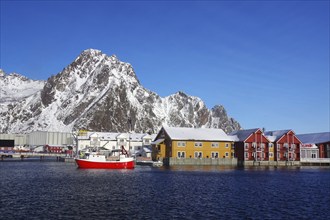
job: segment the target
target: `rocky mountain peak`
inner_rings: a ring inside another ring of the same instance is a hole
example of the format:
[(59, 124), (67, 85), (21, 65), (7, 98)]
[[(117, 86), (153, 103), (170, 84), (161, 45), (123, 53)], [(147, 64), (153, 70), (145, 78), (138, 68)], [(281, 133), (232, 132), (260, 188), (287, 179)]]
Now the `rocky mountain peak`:
[[(151, 131), (156, 133), (164, 125), (184, 127), (214, 127), (221, 128), (228, 132), (240, 128), (239, 124), (229, 117), (222, 106), (216, 106), (210, 111), (201, 99), (187, 94), (181, 91), (167, 97), (162, 98), (155, 93), (144, 88), (138, 80), (133, 68), (130, 64), (120, 61), (115, 55), (109, 56), (96, 49), (89, 49), (83, 51), (76, 59), (59, 73), (49, 78), (46, 83), (38, 84), (29, 96), (21, 97), (19, 102), (13, 102), (10, 107), (0, 107), (0, 132), (27, 132), (35, 130), (62, 131), (70, 132), (74, 129), (86, 129), (95, 131), (124, 132), (130, 131), (141, 132)], [(2, 89), (9, 90), (7, 84), (3, 84)], [(9, 98), (13, 94), (7, 94)]]
[(4, 77), (6, 75), (4, 71), (1, 69), (0, 70), (0, 77)]

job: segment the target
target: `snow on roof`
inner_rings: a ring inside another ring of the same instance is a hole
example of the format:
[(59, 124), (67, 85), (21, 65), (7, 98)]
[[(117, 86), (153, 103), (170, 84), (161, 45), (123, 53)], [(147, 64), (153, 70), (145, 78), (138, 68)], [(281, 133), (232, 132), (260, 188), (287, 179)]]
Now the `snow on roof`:
[(282, 136), (292, 130), (278, 130), (276, 131), (268, 131), (264, 133), (267, 137), (268, 138), (269, 136), (273, 136), (273, 139), (275, 136), (275, 138), (274, 142), (275, 141), (279, 140)]
[(296, 135), (299, 140), (303, 143), (312, 143), (316, 144), (330, 142), (330, 132), (324, 132), (320, 133), (316, 133), (302, 134)]
[(235, 137), (231, 136), (228, 136), (222, 129), (208, 128), (193, 128), (173, 127), (168, 127), (164, 126), (163, 128), (173, 141), (174, 140), (190, 140), (211, 141), (233, 141)]
[(144, 136), (146, 136), (146, 134), (144, 133), (133, 133), (129, 135), (131, 141), (142, 141)]
[(94, 134), (95, 134), (102, 140), (115, 140), (118, 138), (116, 137), (120, 135), (120, 133), (104, 132), (87, 132), (87, 134), (88, 140), (90, 136)]
[(165, 139), (158, 139), (154, 141), (150, 144), (154, 145), (157, 145), (163, 142)]
[(240, 130), (234, 131), (229, 134), (229, 135), (234, 136), (236, 136), (238, 139), (238, 141), (243, 141), (247, 139), (252, 133), (256, 132), (259, 128), (252, 128), (254, 129)]

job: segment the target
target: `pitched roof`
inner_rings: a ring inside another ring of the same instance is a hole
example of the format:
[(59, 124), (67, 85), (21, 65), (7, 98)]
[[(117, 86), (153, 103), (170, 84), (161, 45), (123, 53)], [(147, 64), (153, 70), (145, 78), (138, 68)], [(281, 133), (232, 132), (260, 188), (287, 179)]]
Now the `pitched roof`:
[(163, 126), (163, 127), (166, 132), (170, 137), (173, 140), (189, 140), (210, 141), (232, 141), (234, 140), (232, 136), (228, 136), (222, 129), (208, 128), (191, 128), (175, 127), (171, 127)]
[(316, 133), (302, 134), (297, 135), (298, 139), (303, 143), (312, 143), (316, 144), (330, 142), (330, 132), (324, 132), (320, 133)]
[(273, 139), (275, 139), (275, 141), (279, 140), (282, 136), (292, 130), (290, 130), (290, 129), (288, 130), (282, 130), (272, 131), (268, 131), (264, 133), (267, 137), (270, 136), (272, 136)]
[[(96, 132), (94, 133), (97, 134), (100, 139), (105, 140), (116, 140), (117, 137), (120, 133), (103, 132), (102, 132)], [(89, 136), (95, 132), (93, 132), (88, 132)]]
[(252, 128), (254, 129), (240, 130), (234, 131), (229, 134), (230, 135), (234, 136), (235, 135), (236, 135), (239, 141), (243, 141), (247, 139), (252, 133), (256, 132), (259, 128)]

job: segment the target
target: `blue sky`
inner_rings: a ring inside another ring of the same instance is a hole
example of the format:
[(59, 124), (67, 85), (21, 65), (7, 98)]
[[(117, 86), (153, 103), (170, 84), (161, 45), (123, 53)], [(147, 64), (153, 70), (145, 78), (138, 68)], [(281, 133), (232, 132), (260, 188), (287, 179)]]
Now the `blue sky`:
[(115, 54), (121, 61), (131, 63), (142, 85), (164, 97), (179, 91), (202, 98), (209, 109), (218, 104), (224, 105), (229, 115), (239, 121), (243, 128), (263, 127), (267, 130), (292, 129), (297, 133), (304, 133), (330, 131), (329, 88), (329, 1), (11, 1), (1, 1), (1, 19), (0, 66), (7, 73), (16, 72), (33, 79), (45, 80), (53, 74), (57, 74), (70, 63), (84, 50), (90, 48), (98, 49), (109, 55)]

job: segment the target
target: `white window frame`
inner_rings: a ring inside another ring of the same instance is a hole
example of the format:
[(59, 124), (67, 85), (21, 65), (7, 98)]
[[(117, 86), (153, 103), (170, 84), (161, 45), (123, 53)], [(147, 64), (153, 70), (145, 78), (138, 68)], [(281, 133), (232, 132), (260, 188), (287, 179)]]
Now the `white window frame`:
[(244, 143), (244, 149), (247, 150), (249, 149), (249, 143)]
[(194, 145), (196, 147), (202, 147), (203, 145), (203, 143), (201, 142), (195, 142)]
[(249, 153), (247, 152), (246, 151), (244, 156), (247, 160), (249, 157)]
[(219, 158), (219, 152), (211, 152), (211, 156), (214, 160), (215, 159)]
[(229, 148), (229, 143), (225, 143), (225, 148)]
[(177, 158), (185, 158), (185, 151), (178, 151), (177, 154)]
[(203, 158), (203, 152), (199, 151), (195, 151), (194, 154), (194, 158)]
[(273, 158), (273, 152), (269, 152), (269, 157)]
[(225, 152), (225, 157), (228, 158), (229, 156), (229, 152)]
[(186, 147), (186, 142), (182, 141), (178, 141), (177, 143), (177, 147)]
[(211, 145), (212, 148), (219, 148), (219, 143), (217, 142), (212, 142)]
[(281, 144), (277, 144), (277, 150), (280, 150), (281, 146)]
[(273, 148), (273, 143), (269, 143), (269, 148)]
[(253, 148), (256, 148), (257, 147), (257, 143), (255, 142), (253, 142), (252, 145)]

